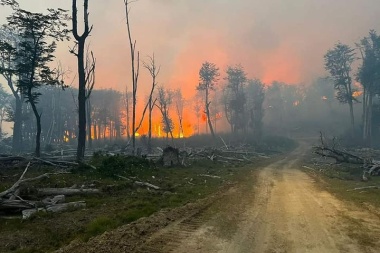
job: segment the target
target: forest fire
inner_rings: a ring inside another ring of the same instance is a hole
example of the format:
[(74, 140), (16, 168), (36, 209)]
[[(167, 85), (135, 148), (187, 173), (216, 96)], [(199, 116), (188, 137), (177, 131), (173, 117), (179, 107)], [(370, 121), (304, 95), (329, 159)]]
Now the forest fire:
[(353, 97), (357, 98), (363, 95), (363, 91), (354, 91), (352, 95)]

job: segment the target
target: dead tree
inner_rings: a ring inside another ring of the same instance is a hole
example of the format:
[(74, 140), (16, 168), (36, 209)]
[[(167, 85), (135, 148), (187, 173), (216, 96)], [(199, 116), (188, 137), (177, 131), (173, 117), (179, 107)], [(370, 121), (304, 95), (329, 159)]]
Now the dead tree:
[[(132, 83), (132, 140), (133, 154), (135, 154), (136, 144), (136, 111), (137, 97), (137, 93), (139, 73), (140, 62), (139, 55), (139, 51), (136, 52), (136, 39), (134, 42), (132, 38), (130, 26), (129, 15), (130, 8), (129, 7), (130, 3), (128, 0), (124, 0), (125, 8), (126, 22), (128, 34), (130, 50), (131, 57), (131, 61)], [(137, 55), (137, 60), (136, 57), (136, 53)]]
[(313, 148), (315, 153), (324, 157), (328, 157), (333, 158), (339, 163), (365, 164), (366, 160), (365, 159), (345, 151), (340, 150), (336, 148), (336, 144), (335, 137), (332, 142), (332, 145), (329, 146), (325, 141), (322, 133), (320, 133), (320, 139), (321, 145)]
[(88, 0), (84, 0), (84, 11), (83, 15), (84, 21), (84, 30), (81, 36), (78, 33), (78, 28), (77, 5), (77, 0), (72, 0), (72, 32), (74, 37), (76, 41), (75, 47), (69, 51), (77, 57), (78, 73), (79, 84), (78, 87), (78, 114), (79, 122), (78, 126), (79, 130), (78, 137), (77, 156), (77, 160), (82, 160), (85, 154), (86, 138), (86, 85), (88, 81), (88, 76), (86, 76), (85, 55), (85, 48), (86, 40), (90, 34), (92, 30), (93, 26), (89, 26)]
[(155, 57), (153, 53), (153, 57), (149, 57), (149, 63), (143, 63), (144, 67), (148, 70), (152, 78), (152, 85), (150, 94), (148, 99), (149, 117), (149, 122), (148, 141), (148, 150), (150, 153), (152, 146), (151, 148), (152, 130), (152, 114), (154, 106), (156, 99), (154, 101), (153, 97), (154, 91), (157, 85), (157, 83), (156, 79), (158, 75), (160, 72), (160, 66), (157, 67), (156, 63), (155, 62)]
[(16, 66), (13, 60), (16, 54), (16, 49), (19, 43), (19, 39), (16, 35), (11, 29), (4, 27), (0, 29), (0, 36), (3, 38), (0, 42), (0, 74), (5, 80), (15, 99), (15, 109), (13, 117), (14, 124), (13, 128), (12, 149), (13, 152), (18, 152), (22, 147), (22, 127), (23, 115), (22, 111), (24, 100), (24, 96), (18, 87), (17, 89), (14, 79), (17, 75), (16, 76), (15, 70)]
[(123, 101), (124, 101), (125, 108), (126, 112), (126, 130), (128, 139), (130, 139), (131, 135), (130, 130), (130, 113), (131, 103), (132, 93), (128, 91), (128, 86), (126, 86), (126, 88)]
[(206, 63), (203, 63), (199, 73), (200, 82), (197, 88), (198, 91), (204, 91), (205, 95), (205, 113), (207, 117), (208, 124), (213, 138), (215, 138), (215, 134), (213, 128), (210, 115), (210, 107), (211, 101), (209, 101), (209, 96), (211, 91), (215, 89), (216, 83), (218, 81), (219, 71), (215, 64), (208, 62), (204, 62)]
[(174, 91), (174, 95), (175, 107), (178, 119), (179, 125), (179, 130), (178, 137), (181, 138), (184, 136), (183, 121), (183, 116), (184, 104), (185, 102), (182, 93), (180, 89), (178, 89)]
[(92, 133), (92, 109), (90, 97), (95, 84), (95, 78), (96, 60), (92, 51), (90, 53), (89, 51), (89, 47), (87, 48), (86, 59), (85, 71), (86, 75), (86, 95), (85, 100), (86, 98), (87, 120), (87, 124), (88, 142), (90, 150), (92, 147), (92, 138), (93, 140)]
[(160, 111), (162, 115), (163, 124), (164, 128), (163, 128), (167, 135), (167, 139), (168, 138), (169, 133), (173, 142), (174, 137), (173, 134), (173, 123), (171, 117), (170, 119), (169, 110), (170, 106), (172, 103), (172, 93), (169, 91), (165, 91), (164, 87), (159, 87), (158, 90), (158, 97), (157, 101), (156, 106)]

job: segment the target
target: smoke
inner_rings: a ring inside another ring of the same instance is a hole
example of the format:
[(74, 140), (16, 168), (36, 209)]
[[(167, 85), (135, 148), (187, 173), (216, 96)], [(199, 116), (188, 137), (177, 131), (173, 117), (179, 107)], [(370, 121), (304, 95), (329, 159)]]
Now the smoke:
[[(323, 67), (323, 54), (339, 40), (352, 45), (372, 29), (380, 30), (378, 19), (380, 15), (380, 6), (377, 0), (305, 0), (301, 1), (291, 0), (239, 0), (235, 1), (225, 0), (140, 0), (131, 5), (131, 19), (133, 34), (143, 59), (154, 52), (162, 68), (160, 83), (176, 88), (181, 87), (186, 89), (184, 93), (186, 97), (194, 95), (198, 79), (198, 71), (203, 61), (211, 61), (217, 64), (223, 72), (229, 64), (242, 64), (251, 78), (259, 78), (267, 83), (277, 80), (289, 83), (303, 83), (325, 74)], [(126, 33), (123, 0), (103, 1), (90, 1), (90, 20), (95, 27), (91, 39), (91, 46), (98, 59), (98, 87), (106, 88), (110, 87), (120, 90), (130, 82), (128, 44)], [(48, 7), (59, 7), (70, 10), (70, 1), (65, 1), (19, 0), (21, 7), (35, 11), (42, 11)], [(68, 54), (68, 45), (60, 45), (58, 56), (61, 61), (75, 72), (75, 58)], [(149, 83), (149, 76), (142, 74), (141, 83)]]

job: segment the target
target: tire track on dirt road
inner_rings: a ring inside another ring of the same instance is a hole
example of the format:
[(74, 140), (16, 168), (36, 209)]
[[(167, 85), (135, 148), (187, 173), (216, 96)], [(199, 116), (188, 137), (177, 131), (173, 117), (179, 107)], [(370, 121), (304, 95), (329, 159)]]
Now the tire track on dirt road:
[[(237, 198), (248, 203), (236, 212), (237, 229), (232, 236), (222, 236), (218, 231), (225, 221), (217, 218), (223, 216), (216, 214), (191, 234), (179, 241), (171, 252), (181, 253), (190, 252), (246, 253), (251, 252), (259, 253), (284, 252), (380, 252), (379, 238), (380, 222), (377, 216), (369, 212), (350, 205), (339, 200), (329, 193), (318, 188), (312, 178), (297, 168), (301, 167), (301, 158), (307, 152), (306, 143), (302, 143), (298, 148), (287, 157), (271, 164), (260, 171), (256, 184), (251, 193), (241, 194)], [(349, 235), (350, 226), (344, 216), (359, 221), (366, 237), (375, 243), (371, 245), (363, 245), (359, 239)], [(233, 207), (219, 210), (225, 212), (235, 208)], [(229, 206), (226, 201), (225, 206)]]

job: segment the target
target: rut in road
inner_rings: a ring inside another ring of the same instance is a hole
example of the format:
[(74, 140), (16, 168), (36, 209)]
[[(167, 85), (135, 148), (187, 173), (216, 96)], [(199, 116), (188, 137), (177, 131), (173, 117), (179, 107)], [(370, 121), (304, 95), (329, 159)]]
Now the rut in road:
[[(379, 238), (380, 232), (380, 222), (378, 216), (368, 211), (340, 201), (329, 193), (318, 188), (311, 177), (298, 169), (301, 165), (299, 160), (305, 152), (305, 145), (301, 146), (287, 157), (271, 164), (259, 171), (254, 187), (242, 187), (232, 190), (229, 195), (219, 202), (219, 206), (189, 218), (185, 221), (174, 224), (158, 234), (146, 245), (147, 249), (140, 252), (223, 252), (227, 253), (252, 252), (347, 252), (380, 252)], [(351, 229), (360, 230), (360, 233), (353, 233)]]

